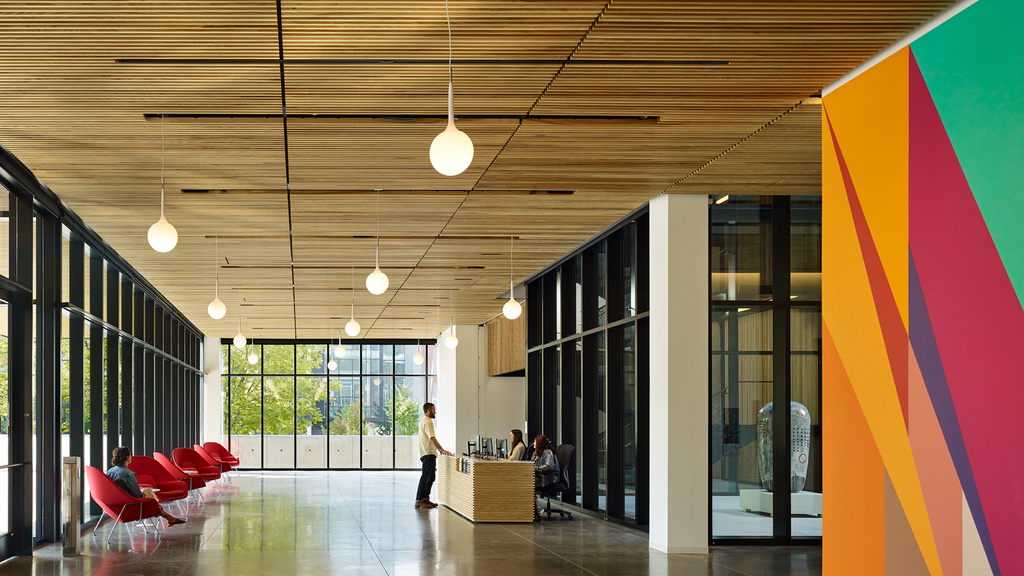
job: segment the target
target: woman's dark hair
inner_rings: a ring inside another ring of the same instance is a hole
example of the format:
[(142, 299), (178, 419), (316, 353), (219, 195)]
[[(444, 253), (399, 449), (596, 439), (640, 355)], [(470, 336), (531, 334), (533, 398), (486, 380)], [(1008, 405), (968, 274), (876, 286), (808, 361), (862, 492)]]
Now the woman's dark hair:
[(518, 444), (524, 444), (523, 437), (523, 432), (518, 429), (512, 429), (511, 432), (513, 439), (512, 445), (509, 449), (509, 454), (513, 451)]
[(131, 455), (131, 450), (127, 447), (121, 446), (113, 449), (111, 464), (116, 467), (124, 466)]
[(536, 436), (534, 441), (536, 445), (537, 449), (535, 456), (538, 457), (543, 454), (545, 450), (552, 450), (551, 442), (547, 436), (543, 435)]

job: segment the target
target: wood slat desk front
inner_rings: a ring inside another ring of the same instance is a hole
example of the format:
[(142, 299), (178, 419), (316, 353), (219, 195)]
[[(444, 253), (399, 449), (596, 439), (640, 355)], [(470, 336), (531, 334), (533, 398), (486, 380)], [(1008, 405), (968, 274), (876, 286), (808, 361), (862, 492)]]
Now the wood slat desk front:
[(441, 455), (438, 462), (439, 488), (438, 501), (473, 522), (532, 522), (534, 515), (534, 463), (529, 461), (517, 462), (486, 460), (461, 457), (452, 457)]

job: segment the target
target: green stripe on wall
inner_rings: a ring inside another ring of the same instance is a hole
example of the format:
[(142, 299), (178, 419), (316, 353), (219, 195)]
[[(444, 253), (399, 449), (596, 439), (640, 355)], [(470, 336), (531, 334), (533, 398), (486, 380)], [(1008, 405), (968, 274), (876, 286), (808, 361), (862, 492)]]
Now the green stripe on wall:
[(1020, 239), (1024, 222), (1024, 3), (1017, 0), (981, 0), (910, 45), (960, 163), (1020, 301), (1024, 302), (1024, 252), (1020, 249)]

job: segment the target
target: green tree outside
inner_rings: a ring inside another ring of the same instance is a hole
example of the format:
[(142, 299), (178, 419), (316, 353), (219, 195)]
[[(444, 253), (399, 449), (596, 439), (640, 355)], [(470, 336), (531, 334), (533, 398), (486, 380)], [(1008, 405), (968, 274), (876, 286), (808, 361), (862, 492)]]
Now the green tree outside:
[[(231, 434), (252, 435), (263, 433), (269, 435), (291, 435), (323, 421), (324, 416), (317, 404), (326, 398), (327, 382), (325, 377), (313, 379), (300, 377), (300, 394), (296, 404), (294, 376), (268, 376), (264, 377), (248, 375), (229, 377), (229, 396), (224, 399), (226, 403), (230, 397)], [(262, 347), (262, 369), (265, 374), (323, 374), (326, 347), (299, 346), (297, 351), (293, 345), (267, 345)], [(232, 350), (231, 354), (232, 364), (237, 364), (236, 356), (247, 354), (243, 351)], [(320, 381), (315, 385), (309, 386), (309, 380)]]

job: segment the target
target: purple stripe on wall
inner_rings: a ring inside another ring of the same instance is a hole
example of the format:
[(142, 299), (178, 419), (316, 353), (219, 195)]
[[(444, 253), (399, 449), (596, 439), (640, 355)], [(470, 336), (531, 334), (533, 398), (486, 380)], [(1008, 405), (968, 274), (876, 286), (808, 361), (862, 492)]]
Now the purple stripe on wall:
[(1021, 413), (1024, 402), (1024, 312), (1012, 286), (911, 51), (910, 62), (910, 151), (909, 156), (910, 242), (923, 299), (930, 314), (931, 325), (952, 402), (957, 415), (998, 567), (993, 569), (1004, 574), (1024, 574), (1024, 490), (1019, 489), (1024, 472), (1024, 420)]
[(947, 383), (941, 357), (938, 350), (912, 252), (909, 256), (909, 312), (910, 340), (948, 449), (987, 555), (995, 576), (1000, 575), (988, 527), (982, 509), (981, 503), (957, 416)]

